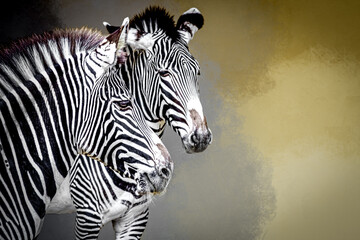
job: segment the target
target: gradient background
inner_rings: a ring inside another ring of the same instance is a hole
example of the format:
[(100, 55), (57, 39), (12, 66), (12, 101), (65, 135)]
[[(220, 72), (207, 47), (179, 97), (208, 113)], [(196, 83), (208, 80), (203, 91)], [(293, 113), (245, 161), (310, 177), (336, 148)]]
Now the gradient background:
[[(204, 153), (188, 155), (181, 149), (179, 138), (168, 129), (164, 141), (170, 152), (175, 163), (175, 174), (166, 194), (158, 198), (151, 207), (150, 220), (143, 239), (216, 239), (317, 240), (360, 239), (360, 147), (360, 1), (345, 1), (247, 0), (225, 1), (200, 0), (140, 1), (128, 0), (124, 1), (55, 0), (49, 1), (18, 1), (2, 8), (0, 34), (1, 43), (32, 33), (59, 27), (77, 27), (86, 26), (99, 29), (105, 33), (101, 23), (105, 20), (114, 24), (120, 24), (125, 16), (132, 16), (150, 4), (159, 4), (167, 8), (177, 18), (190, 7), (196, 7), (204, 14), (205, 24), (190, 44), (190, 49), (201, 65), (201, 98), (208, 121), (214, 135), (214, 142)], [(74, 215), (48, 215), (39, 239), (73, 239)], [(111, 239), (114, 233), (109, 223), (102, 231), (100, 239)]]

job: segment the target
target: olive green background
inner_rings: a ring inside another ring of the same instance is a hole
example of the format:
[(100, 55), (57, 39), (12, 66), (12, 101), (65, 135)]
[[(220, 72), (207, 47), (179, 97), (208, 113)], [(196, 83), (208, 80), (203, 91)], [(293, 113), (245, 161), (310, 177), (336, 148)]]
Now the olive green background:
[[(190, 7), (196, 7), (204, 14), (205, 24), (189, 44), (190, 50), (201, 66), (201, 98), (214, 138), (212, 145), (203, 153), (188, 155), (182, 150), (180, 139), (168, 129), (164, 141), (175, 163), (175, 173), (166, 194), (156, 199), (151, 207), (150, 220), (143, 239), (216, 239), (315, 240), (360, 239), (360, 191), (360, 127), (360, 1), (334, 1), (316, 0), (306, 1), (284, 0), (193, 1), (189, 0), (153, 1), (109, 1), (68, 0), (26, 5), (27, 9), (6, 19), (10, 23), (1, 27), (1, 34), (11, 38), (53, 27), (76, 27), (87, 26), (104, 31), (101, 21), (120, 24), (125, 16), (131, 17), (151, 4), (159, 4), (167, 8), (177, 18)], [(73, 239), (74, 215), (50, 215), (46, 219), (40, 239)], [(114, 238), (110, 223), (102, 230), (100, 239)], [(35, 13), (33, 17), (28, 15), (31, 11)]]

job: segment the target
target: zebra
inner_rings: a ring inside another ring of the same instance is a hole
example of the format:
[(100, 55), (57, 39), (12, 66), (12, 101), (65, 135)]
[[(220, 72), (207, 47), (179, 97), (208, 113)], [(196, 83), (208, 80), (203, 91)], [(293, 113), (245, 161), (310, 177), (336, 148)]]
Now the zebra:
[[(64, 190), (71, 194), (71, 202), (67, 208), (62, 207), (62, 211), (73, 212), (74, 208), (76, 209), (76, 222), (75, 229), (76, 239), (97, 239), (101, 229), (107, 222), (112, 221), (116, 235), (116, 239), (139, 239), (145, 229), (149, 214), (148, 209), (150, 204), (153, 200), (154, 195), (161, 193), (166, 189), (168, 182), (162, 180), (161, 178), (170, 180), (173, 167), (169, 154), (165, 147), (161, 144), (157, 143), (158, 148), (161, 150), (164, 162), (163, 166), (168, 166), (167, 168), (155, 169), (150, 174), (144, 175), (140, 175), (140, 170), (144, 167), (134, 167), (133, 164), (134, 159), (141, 164), (141, 155), (130, 159), (122, 158), (123, 163), (121, 168), (117, 169), (110, 168), (100, 162), (83, 155), (79, 155), (70, 170), (70, 174), (69, 178), (65, 179), (60, 188), (62, 189), (54, 198), (49, 207), (53, 209), (54, 200), (57, 201), (58, 195), (62, 197), (60, 206), (64, 201)], [(146, 123), (140, 111), (135, 102), (133, 102), (133, 116), (138, 118), (139, 127), (146, 133), (151, 134), (155, 134)], [(150, 184), (144, 184), (145, 178), (151, 178), (153, 183), (160, 181), (156, 188)]]
[[(135, 171), (133, 166), (127, 159), (123, 159), (123, 167), (119, 169), (110, 168), (98, 161), (94, 161), (90, 156), (79, 155), (76, 159), (73, 165), (47, 210), (47, 213), (68, 213), (76, 211), (76, 224), (75, 229), (76, 239), (97, 239), (102, 226), (112, 220), (117, 239), (139, 239), (145, 229), (149, 214), (148, 210), (149, 204), (153, 201), (153, 196), (165, 190), (166, 186), (169, 182), (162, 182), (156, 189), (151, 185), (143, 185), (144, 177), (153, 178), (152, 182), (156, 182), (156, 175), (151, 174), (139, 176), (139, 170)], [(146, 123), (135, 101), (132, 103), (133, 109), (133, 114), (139, 124), (140, 129), (149, 134), (155, 134)], [(168, 164), (168, 168), (163, 168), (153, 172), (158, 172), (164, 178), (170, 179), (173, 166), (171, 160), (167, 160)], [(162, 145), (158, 143), (158, 147), (161, 151), (166, 160), (171, 158), (166, 148)], [(127, 91), (125, 84), (121, 79), (116, 78), (111, 81), (118, 83), (124, 83), (122, 91)], [(139, 161), (138, 156), (135, 160)], [(118, 97), (122, 94), (116, 94)]]
[[(134, 167), (129, 163), (127, 159), (123, 159), (123, 167), (119, 169), (110, 168), (98, 161), (93, 161), (90, 156), (79, 155), (56, 194), (47, 210), (47, 213), (68, 213), (76, 211), (76, 224), (75, 229), (76, 239), (97, 239), (102, 226), (112, 220), (117, 239), (139, 239), (145, 229), (149, 214), (148, 210), (149, 204), (153, 201), (153, 196), (163, 191), (166, 187), (167, 181), (155, 189), (150, 185), (143, 184), (143, 180), (139, 174), (139, 170), (134, 172)], [(132, 103), (134, 116), (138, 117), (139, 128), (145, 131), (155, 134), (146, 123), (135, 101)], [(171, 179), (171, 173), (168, 169), (172, 170), (173, 166), (170, 164), (168, 168), (163, 168), (156, 171), (164, 178)], [(170, 160), (170, 156), (166, 149), (162, 144), (157, 144), (163, 155)], [(122, 79), (116, 78), (110, 82), (122, 83), (125, 84)], [(147, 177), (156, 181), (156, 175), (148, 174)], [(127, 90), (125, 86), (123, 91)], [(122, 94), (116, 94), (118, 97)]]
[[(56, 30), (20, 40), (8, 48), (0, 51), (0, 224), (0, 239), (35, 239), (39, 233), (47, 209), (77, 156), (86, 155), (88, 159), (95, 159), (108, 168), (113, 170), (125, 168), (129, 169), (126, 173), (131, 175), (138, 173), (134, 178), (138, 181), (136, 188), (140, 195), (148, 190), (155, 192), (164, 190), (173, 170), (168, 155), (163, 155), (165, 148), (156, 134), (142, 130), (133, 115), (132, 98), (120, 83), (109, 76), (114, 65), (123, 60), (123, 53), (119, 41), (123, 27), (104, 37), (100, 32), (86, 28), (80, 29)], [(126, 42), (132, 42), (132, 47), (141, 46), (141, 40), (125, 35)], [(131, 164), (124, 165), (124, 159)], [(141, 166), (142, 171), (136, 171)], [(132, 124), (130, 129), (127, 124)]]
[[(150, 43), (145, 51), (139, 51), (128, 44), (129, 59), (122, 65), (114, 65), (117, 70), (114, 74), (123, 79), (142, 110), (148, 124), (161, 138), (167, 122), (180, 137), (184, 148), (187, 153), (203, 152), (212, 141), (212, 134), (207, 124), (199, 97), (199, 85), (200, 67), (198, 62), (189, 52), (188, 44), (195, 34), (204, 25), (204, 19), (200, 11), (196, 8), (191, 8), (182, 14), (175, 25), (174, 17), (163, 8), (155, 6), (150, 6), (141, 13), (134, 16), (130, 21), (129, 35)], [(103, 22), (109, 33), (117, 31), (119, 27)]]
[[(121, 65), (115, 65), (109, 77), (125, 81), (139, 106), (148, 124), (159, 136), (163, 134), (166, 122), (181, 136), (186, 152), (191, 153), (204, 151), (211, 141), (211, 132), (207, 125), (199, 98), (198, 78), (199, 72), (199, 64), (189, 53), (187, 45), (197, 31), (203, 24), (203, 17), (198, 9), (192, 8), (179, 17), (176, 27), (172, 17), (163, 8), (155, 7), (149, 7), (142, 13), (132, 18), (128, 34), (130, 39), (135, 38), (143, 42), (144, 49), (136, 49), (129, 41), (126, 50), (129, 54), (127, 61)], [(103, 215), (103, 211), (109, 211), (109, 206), (117, 206), (119, 210), (113, 219), (113, 226), (116, 233), (116, 239), (140, 238), (146, 226), (148, 217), (148, 202), (140, 204), (141, 210), (133, 207), (132, 201), (126, 200), (127, 207), (120, 203), (115, 203), (102, 195), (98, 190), (92, 191), (88, 189), (97, 189), (88, 187), (87, 196), (74, 200), (77, 211), (90, 211), (97, 220), (87, 227), (84, 220), (81, 225), (77, 217), (76, 235), (78, 239), (96, 239), (102, 225), (109, 220)], [(116, 187), (106, 185), (100, 181), (101, 177), (100, 176), (87, 181), (89, 186), (101, 186), (109, 191), (118, 193), (116, 199), (134, 199), (132, 194), (121, 189), (116, 192)], [(81, 175), (81, 172), (75, 174), (71, 171), (71, 178), (64, 188), (64, 192), (59, 192), (58, 199), (69, 198), (69, 191), (73, 195), (79, 191), (71, 181), (77, 175)], [(110, 34), (120, 28), (105, 22), (104, 24)], [(71, 212), (74, 208), (67, 209), (59, 204), (56, 213)], [(106, 175), (106, 182), (112, 182), (115, 172), (111, 175)], [(106, 206), (104, 207), (94, 207), (90, 210), (87, 201), (91, 202), (93, 206)], [(91, 173), (92, 177), (100, 173)], [(128, 210), (131, 214), (122, 214)], [(127, 197), (118, 197), (124, 194)], [(90, 162), (83, 160), (85, 164)], [(78, 178), (84, 179), (84, 177), (78, 176)], [(136, 230), (132, 231), (134, 225)], [(81, 164), (75, 166), (79, 168)]]

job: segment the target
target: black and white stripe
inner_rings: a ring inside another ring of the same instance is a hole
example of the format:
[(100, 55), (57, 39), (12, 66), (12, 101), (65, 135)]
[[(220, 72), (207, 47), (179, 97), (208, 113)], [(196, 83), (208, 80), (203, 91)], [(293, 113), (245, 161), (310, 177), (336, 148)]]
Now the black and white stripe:
[[(117, 156), (118, 161), (116, 166), (107, 166), (95, 158), (91, 158), (82, 155), (78, 156), (70, 172), (70, 177), (64, 181), (60, 191), (56, 195), (51, 203), (48, 213), (57, 213), (70, 212), (76, 209), (76, 239), (97, 239), (101, 226), (112, 220), (117, 239), (139, 239), (145, 229), (148, 217), (148, 207), (154, 195), (164, 191), (171, 177), (173, 167), (168, 152), (154, 133), (146, 123), (138, 106), (134, 100), (131, 114), (124, 112), (120, 112), (125, 116), (121, 119), (122, 123), (118, 127), (125, 135), (131, 133), (130, 140), (127, 136), (122, 137), (121, 150), (129, 144), (132, 148), (126, 151), (132, 151), (129, 156), (121, 155)], [(146, 146), (141, 140), (140, 136), (146, 136), (149, 143), (157, 139), (158, 156), (155, 165), (151, 166), (147, 165)], [(107, 75), (107, 82), (123, 83), (116, 73)], [(67, 201), (68, 191), (71, 195), (71, 199)], [(75, 209), (68, 206), (69, 202), (74, 205)], [(122, 97), (120, 92), (115, 96)], [(122, 91), (126, 92), (125, 86)], [(109, 87), (105, 89), (115, 89)]]
[[(0, 168), (0, 239), (33, 239), (38, 235), (45, 212), (60, 185), (66, 176), (77, 154), (82, 153), (100, 161), (114, 169), (123, 167), (121, 159), (127, 159), (135, 166), (140, 165), (152, 173), (155, 166), (159, 167), (157, 160), (159, 152), (156, 142), (149, 141), (153, 136), (134, 136), (129, 132), (119, 130), (123, 119), (127, 114), (132, 115), (131, 98), (118, 83), (109, 80), (109, 67), (116, 63), (117, 46), (120, 30), (105, 38), (97, 32), (83, 28), (79, 30), (58, 30), (22, 40), (8, 49), (1, 51), (0, 58), (0, 148), (1, 153)], [(134, 152), (147, 162), (139, 162), (132, 156)], [(143, 147), (140, 151), (134, 147), (134, 142), (137, 147)], [(127, 139), (128, 143), (123, 145), (121, 141)], [(118, 94), (123, 98), (118, 98)]]
[[(211, 133), (207, 126), (199, 99), (198, 81), (199, 69), (199, 64), (190, 54), (187, 46), (188, 40), (192, 38), (197, 29), (192, 33), (190, 38), (186, 32), (202, 26), (202, 16), (196, 9), (186, 12), (179, 20), (177, 28), (171, 23), (172, 19), (163, 8), (149, 8), (143, 14), (135, 16), (132, 20), (128, 42), (130, 55), (128, 61), (122, 66), (114, 66), (111, 77), (120, 80), (124, 79), (140, 108), (147, 122), (156, 133), (161, 136), (166, 122), (182, 137), (187, 152), (203, 151), (211, 141)], [(101, 227), (108, 221), (112, 220), (117, 239), (140, 239), (145, 228), (148, 218), (148, 206), (153, 195), (149, 194), (139, 197), (135, 194), (131, 187), (136, 181), (132, 184), (124, 184), (120, 174), (110, 170), (95, 161), (91, 162), (81, 157), (78, 164), (74, 165), (70, 181), (70, 189), (74, 203), (77, 209), (76, 234), (77, 239), (96, 239)], [(145, 42), (140, 50), (133, 44), (134, 40)], [(110, 33), (118, 28), (106, 24)], [(194, 26), (190, 27), (185, 26), (193, 20)], [(92, 175), (88, 174), (90, 168)]]
[[(173, 19), (165, 9), (157, 7), (149, 7), (142, 13), (130, 20), (130, 32), (137, 32), (136, 39), (151, 42), (145, 51), (140, 51), (132, 45), (133, 39), (129, 37), (130, 53), (129, 60), (121, 68), (118, 73), (124, 80), (140, 106), (149, 125), (158, 135), (162, 135), (167, 122), (181, 138), (185, 149), (188, 153), (200, 152), (206, 149), (211, 142), (211, 132), (207, 125), (199, 97), (199, 85), (198, 78), (200, 74), (199, 64), (189, 51), (188, 44), (195, 34), (203, 25), (203, 16), (196, 8), (192, 8), (181, 15), (176, 25)], [(115, 31), (116, 27), (106, 24), (109, 32)]]
[[(150, 126), (158, 135), (162, 135), (166, 121), (181, 136), (186, 150), (191, 153), (204, 150), (211, 140), (211, 133), (207, 126), (199, 99), (198, 85), (199, 65), (189, 52), (187, 44), (194, 34), (202, 25), (202, 15), (195, 9), (190, 9), (180, 18), (176, 27), (172, 19), (163, 8), (149, 8), (144, 13), (133, 18), (129, 32), (128, 40), (130, 56), (123, 66), (114, 66), (108, 77), (120, 80), (124, 79)], [(89, 161), (86, 157), (80, 156), (73, 168), (69, 186), (77, 212), (77, 220), (76, 235), (78, 239), (96, 239), (101, 226), (112, 219), (117, 239), (140, 238), (145, 228), (148, 216), (147, 207), (152, 195), (146, 195), (138, 198), (131, 187), (137, 182), (123, 184), (126, 178), (122, 178), (124, 169), (119, 173), (110, 169), (95, 161)], [(134, 45), (134, 41), (143, 42), (141, 50)], [(112, 32), (118, 29), (107, 24), (108, 31)], [(110, 218), (105, 215), (110, 212), (114, 215)]]
[(143, 180), (137, 180), (127, 177), (121, 176), (123, 175), (111, 169), (96, 161), (92, 161), (83, 156), (79, 156), (74, 165), (71, 171), (70, 187), (72, 199), (77, 211), (76, 220), (76, 239), (97, 239), (101, 227), (109, 221), (113, 221), (113, 226), (116, 233), (116, 239), (140, 239), (145, 228), (148, 218), (148, 207), (152, 199), (152, 195), (148, 189), (148, 193), (140, 194), (136, 192), (137, 186), (141, 185)]

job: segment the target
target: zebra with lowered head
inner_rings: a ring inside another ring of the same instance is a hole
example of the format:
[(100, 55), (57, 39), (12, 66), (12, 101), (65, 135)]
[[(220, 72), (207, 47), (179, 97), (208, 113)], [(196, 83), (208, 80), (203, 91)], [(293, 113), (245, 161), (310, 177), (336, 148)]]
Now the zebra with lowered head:
[[(172, 166), (162, 144), (156, 135), (145, 132), (138, 128), (137, 117), (133, 116), (131, 96), (123, 91), (123, 86), (108, 76), (111, 68), (124, 59), (119, 48), (119, 38), (123, 28), (105, 37), (98, 32), (84, 28), (72, 30), (57, 30), (21, 40), (6, 49), (0, 51), (0, 239), (34, 239), (39, 234), (44, 216), (49, 205), (67, 174), (78, 154), (86, 155), (101, 162), (111, 169), (128, 169), (127, 174), (133, 177), (136, 182), (134, 189), (140, 194), (149, 191), (160, 191), (166, 188), (172, 170)], [(135, 47), (141, 40), (127, 36), (127, 40)], [(129, 164), (124, 165), (124, 158)], [(132, 124), (130, 129), (127, 124)]]
[[(55, 196), (47, 212), (50, 213), (56, 201), (62, 203), (55, 207), (59, 208), (62, 204), (62, 213), (64, 210), (71, 211), (74, 205), (76, 209), (76, 224), (75, 229), (76, 239), (97, 239), (101, 229), (107, 222), (112, 221), (116, 235), (116, 239), (139, 239), (144, 231), (148, 217), (148, 208), (155, 194), (163, 192), (167, 185), (171, 177), (173, 167), (170, 160), (170, 156), (165, 147), (160, 143), (156, 143), (161, 152), (162, 157), (157, 157), (163, 161), (154, 165), (148, 165), (143, 163), (152, 158), (147, 154), (147, 150), (139, 140), (139, 130), (150, 136), (155, 134), (146, 123), (135, 101), (131, 101), (131, 105), (133, 118), (128, 119), (128, 114), (125, 110), (120, 113), (124, 115), (124, 125), (134, 133), (124, 144), (130, 144), (138, 149), (133, 150), (131, 157), (120, 157), (121, 163), (116, 168), (110, 168), (93, 158), (81, 155), (76, 160), (70, 171), (69, 179), (65, 179), (58, 192), (61, 197), (61, 201)], [(70, 191), (72, 201), (67, 208), (64, 208), (64, 191)], [(123, 90), (127, 97), (130, 95), (123, 81)], [(112, 81), (118, 84), (120, 81), (117, 79)], [(148, 174), (139, 174), (146, 171)], [(151, 184), (146, 184), (147, 179)], [(122, 94), (115, 94), (119, 97)], [(133, 123), (134, 119), (138, 120)], [(151, 137), (148, 141), (152, 141)]]

